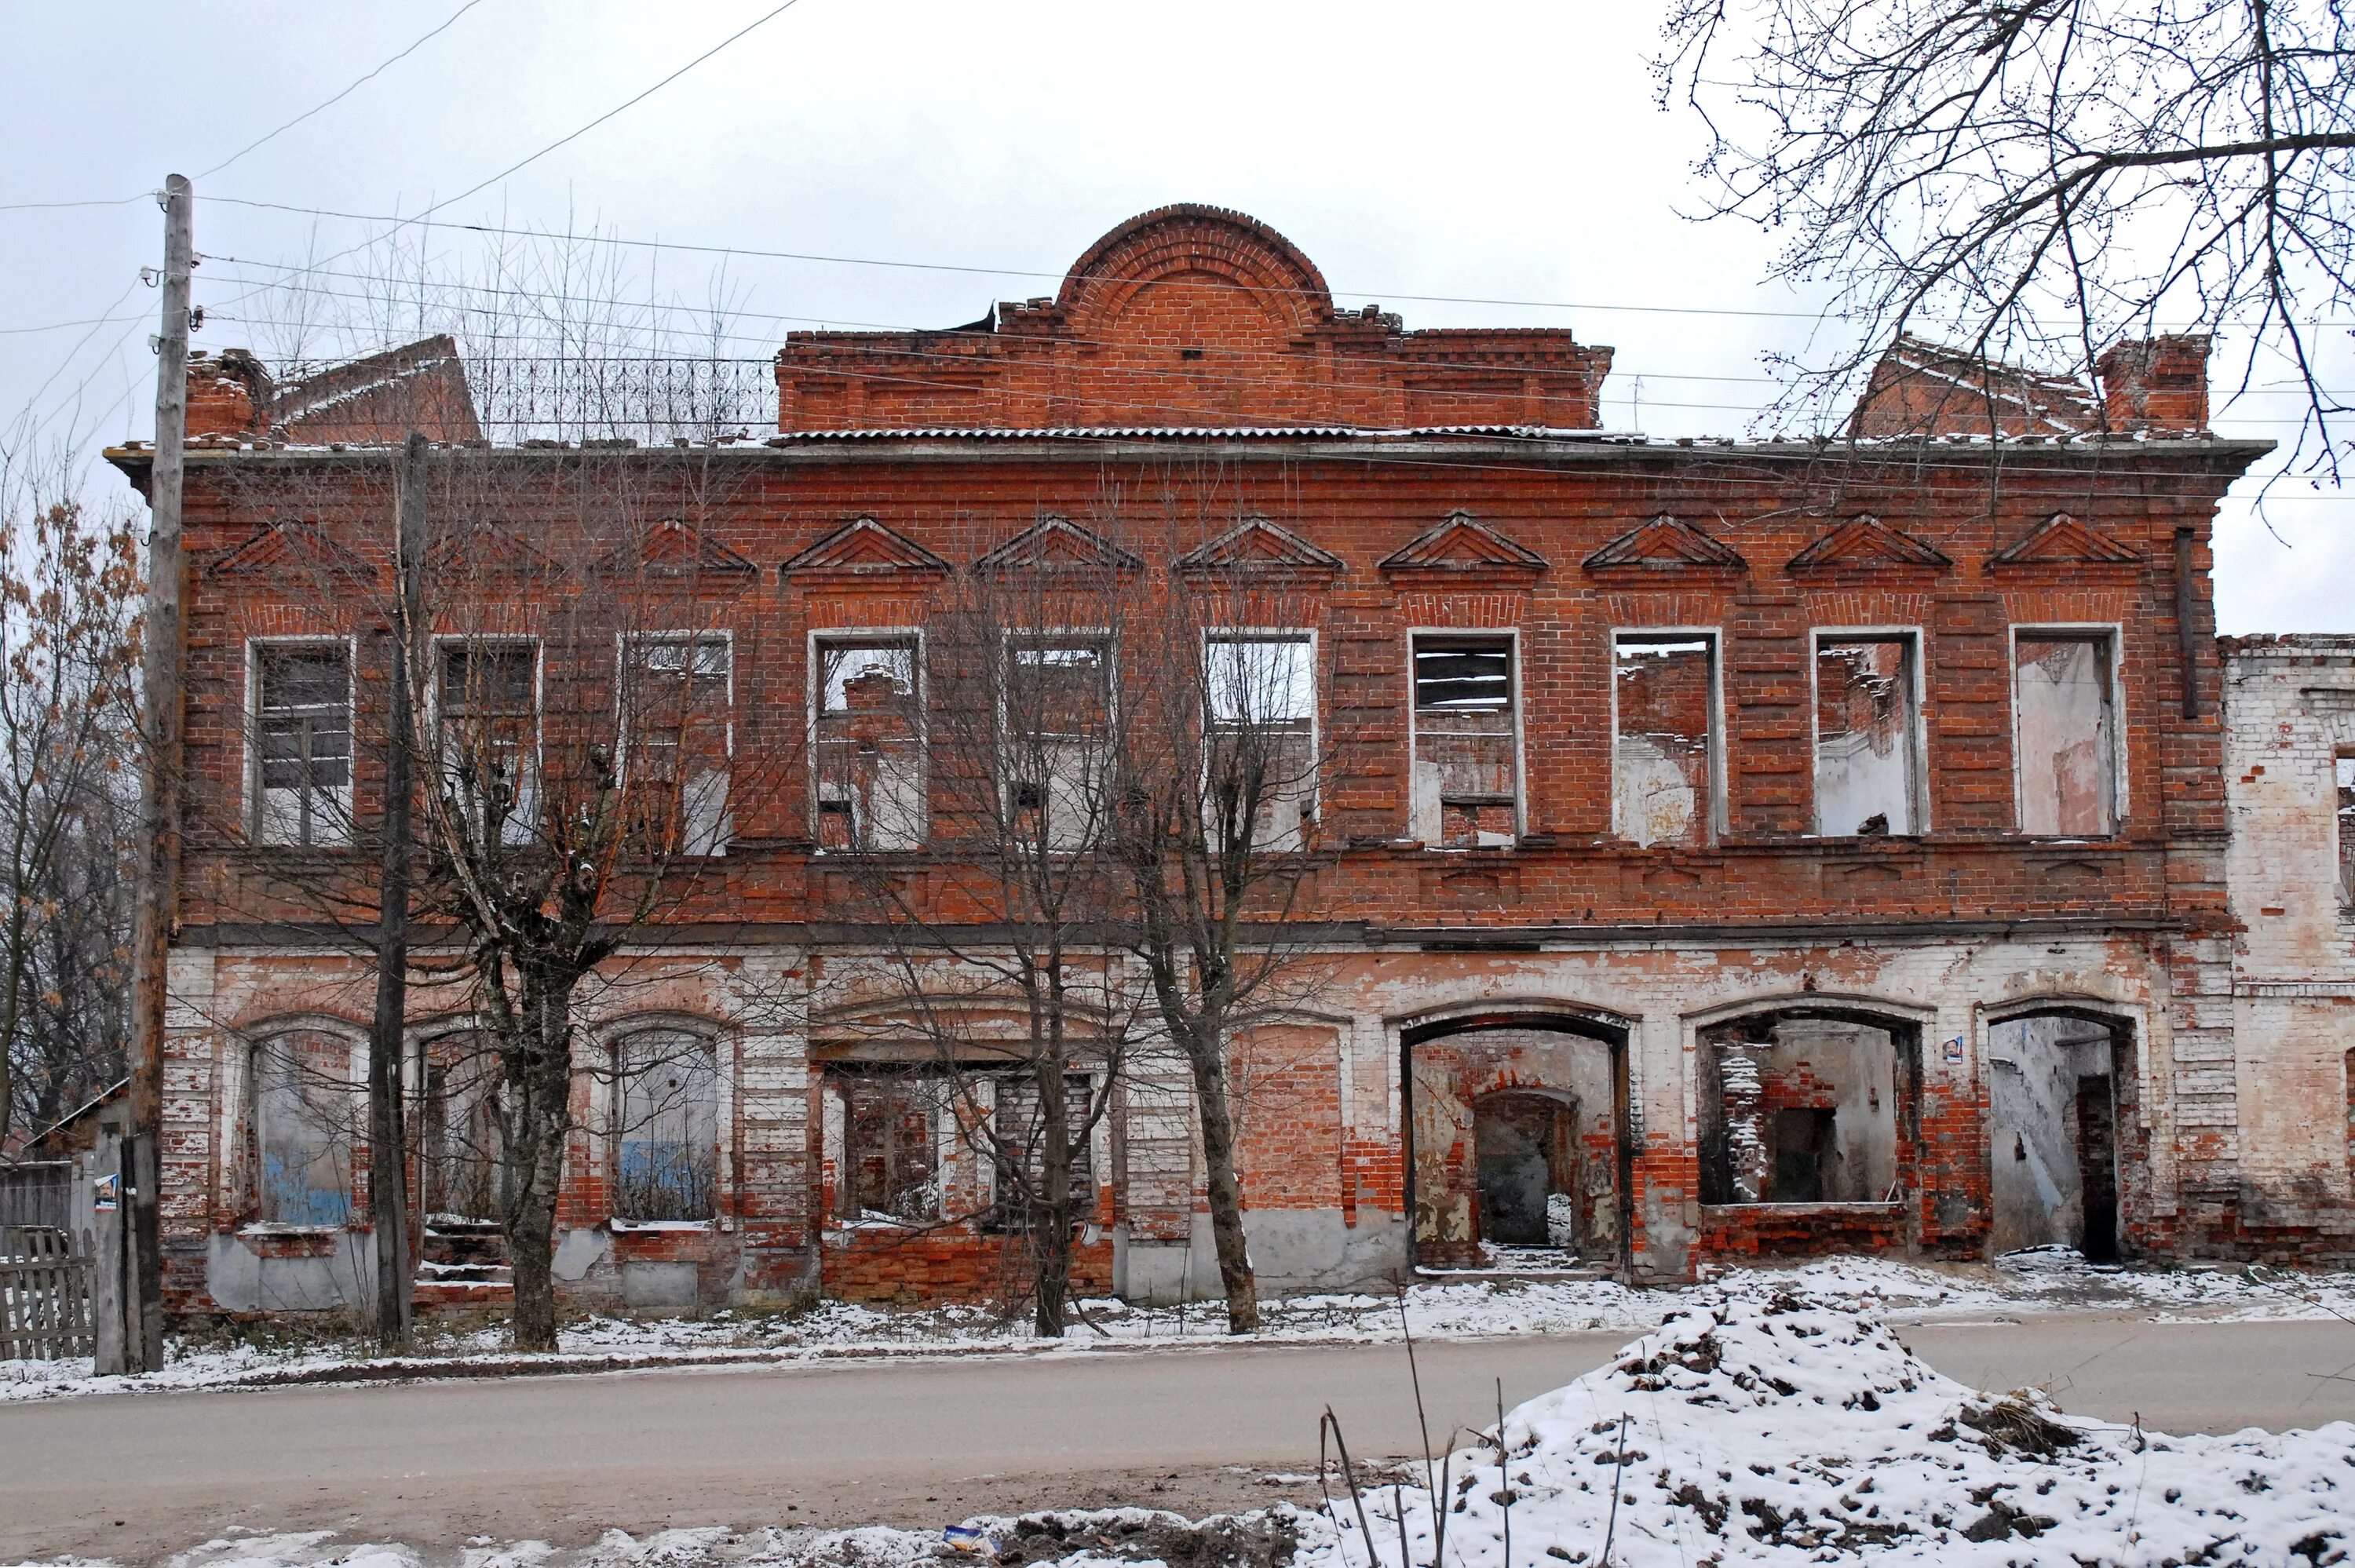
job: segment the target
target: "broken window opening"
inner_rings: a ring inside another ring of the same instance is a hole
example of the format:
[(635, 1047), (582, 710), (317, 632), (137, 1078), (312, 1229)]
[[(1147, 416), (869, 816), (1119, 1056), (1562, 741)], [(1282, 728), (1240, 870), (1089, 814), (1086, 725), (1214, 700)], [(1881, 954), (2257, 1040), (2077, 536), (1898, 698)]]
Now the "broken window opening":
[(733, 734), (730, 711), (731, 649), (727, 636), (714, 633), (660, 633), (631, 638), (624, 646), (623, 702), (626, 765), (634, 810), (649, 850), (658, 854), (716, 855), (725, 853), (731, 832), (728, 804)]
[(530, 642), (455, 642), (440, 647), (435, 706), (444, 785), (466, 820), (472, 837), (483, 846), (517, 847), (532, 842), (538, 829), (538, 646)]
[(1518, 723), (1512, 637), (1417, 636), (1412, 646), (1413, 726), (1410, 835), (1427, 845), (1448, 848), (1508, 847), (1518, 842), (1521, 817), (1518, 770)]
[(815, 738), (817, 812), (816, 841), (820, 850), (894, 852), (916, 849), (924, 838), (926, 781), (918, 644), (912, 636), (868, 641), (823, 641), (817, 646)]
[(1305, 633), (1212, 634), (1206, 638), (1204, 679), (1209, 741), (1204, 805), (1210, 831), (1220, 841), (1249, 814), (1252, 847), (1280, 853), (1302, 848), (1316, 811), (1316, 685), (1312, 640)]
[(2334, 760), (2334, 770), (2339, 889), (2342, 908), (2355, 912), (2355, 752), (2339, 754)]
[(1717, 827), (1715, 707), (1715, 637), (1657, 633), (1626, 633), (1614, 641), (1614, 832), (1639, 846), (1700, 847), (1708, 844)]
[(2015, 703), (2020, 832), (2033, 836), (2098, 837), (2114, 834), (2117, 829), (2115, 726), (2109, 637), (2105, 634), (2020, 631), (2016, 640)]
[(1817, 644), (1816, 668), (1816, 781), (1817, 832), (1829, 836), (1910, 835), (1917, 832), (1920, 793), (1913, 638), (1828, 639)]
[[(994, 1171), (993, 1196), (985, 1228), (1007, 1231), (1028, 1230), (1039, 1223), (1047, 1197), (1048, 1155), (1041, 1096), (1035, 1075), (1025, 1071), (994, 1078), (989, 1138)], [(1069, 1153), (1068, 1192), (1071, 1222), (1080, 1225), (1093, 1221), (1096, 1204), (1091, 1131), (1092, 1080), (1087, 1075), (1072, 1074), (1064, 1077), (1063, 1106)]]
[(1899, 1150), (1900, 1055), (1896, 1035), (1890, 1029), (1839, 1019), (1783, 1015), (1716, 1027), (1702, 1037), (1705, 1075), (1700, 1107), (1701, 1200), (1709, 1204), (1887, 1203), (1902, 1197)]
[(304, 646), (262, 645), (255, 650), (254, 786), (253, 832), (258, 842), (274, 846), (345, 849), (352, 843), (352, 700), (347, 650), (340, 643)]
[(314, 1227), (343, 1226), (352, 1218), (352, 1156), (360, 1133), (351, 1077), (352, 1047), (347, 1041), (324, 1033), (306, 1031), (273, 1037), (256, 1045), (251, 1057), (251, 1107), (258, 1219), (263, 1224)]
[(627, 1036), (615, 1050), (616, 1103), (613, 1214), (623, 1221), (704, 1222), (716, 1213), (719, 1097), (719, 1086), (716, 1046), (704, 1037), (678, 1030), (645, 1030)]
[(496, 1056), (477, 1036), (462, 1035), (433, 1041), (426, 1048), (422, 1137), (421, 1142), (422, 1203), (426, 1224), (476, 1224), (499, 1220), (505, 1213), (501, 1181), (502, 1113), (500, 1065)]
[(837, 1081), (843, 1106), (843, 1143), (837, 1178), (835, 1213), (843, 1222), (925, 1225), (942, 1219), (944, 1208), (939, 1129), (943, 1114), (952, 1114), (950, 1083), (943, 1073), (920, 1071), (837, 1072)]
[(1106, 739), (1113, 713), (1111, 647), (1103, 636), (1008, 639), (1001, 719), (1008, 825), (1019, 839), (1058, 851), (1078, 851), (1092, 845), (1108, 821)]

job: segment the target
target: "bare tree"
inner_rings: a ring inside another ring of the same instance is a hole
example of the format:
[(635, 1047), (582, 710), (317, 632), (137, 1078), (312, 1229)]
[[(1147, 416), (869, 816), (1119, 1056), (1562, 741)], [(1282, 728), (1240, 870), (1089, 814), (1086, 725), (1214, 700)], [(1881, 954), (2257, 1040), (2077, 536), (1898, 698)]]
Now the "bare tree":
[(1742, 10), (1718, 0), (1676, 0), (1666, 25), (1660, 92), (1698, 108), (1713, 137), (1703, 170), (1716, 181), (1712, 212), (1744, 216), (1787, 237), (1774, 275), (1830, 289), (1826, 317), (1846, 341), (1798, 367), (1781, 414), (1808, 411), (1826, 429), (1883, 346), (1907, 333), (1943, 340), (1977, 355), (2074, 366), (2090, 377), (2106, 344), (2164, 329), (2232, 334), (2244, 349), (2239, 387), (2286, 364), (2305, 405), (2292, 458), (2338, 481), (2337, 425), (2349, 407), (2330, 384), (2325, 319), (2355, 304), (2355, 21), (2337, 0), (2036, 0), (1986, 5), (1968, 0), (1774, 0)]
[[(1238, 1039), (1254, 1017), (1301, 1001), (1313, 983), (1312, 924), (1293, 918), (1318, 860), (1318, 750), (1316, 613), (1296, 575), (1247, 556), (1175, 572), (1164, 589), (1135, 601), (1124, 638), (1130, 663), (1131, 716), (1121, 727), (1120, 788), (1114, 848), (1129, 877), (1133, 908), (1123, 930), (1148, 980), (1161, 1030), (1188, 1066), (1201, 1142), (1206, 1195), (1231, 1334), (1259, 1328), (1258, 1293), (1244, 1235), (1234, 1076)], [(1263, 519), (1240, 519), (1234, 532), (1271, 528)]]
[(121, 1075), (123, 1062), (135, 768), (133, 674), (137, 666), (138, 543), (126, 514), (92, 519), (74, 502), (44, 499), (27, 489), (11, 496), (30, 515), (0, 519), (0, 832), (6, 840), (5, 908), (0, 908), (0, 1146), (14, 1125), (34, 1132)]
[(498, 1060), (502, 1214), (515, 1278), (515, 1338), (519, 1349), (552, 1349), (557, 1334), (551, 1267), (556, 1211), (581, 1064), (579, 991), (640, 927), (689, 898), (710, 856), (725, 852), (736, 812), (756, 809), (765, 770), (741, 743), (732, 707), (736, 650), (725, 607), (743, 579), (713, 561), (709, 535), (730, 484), (704, 450), (645, 460), (628, 452), (570, 452), (558, 461), (493, 453), (450, 463), (426, 558), (425, 616), (408, 656), (419, 726), (420, 842), (442, 896), (431, 911), (462, 934), (475, 1013)]
[(996, 1232), (1028, 1266), (1015, 1287), (1030, 1299), (1036, 1332), (1059, 1337), (1068, 1324), (1075, 1234), (1092, 1220), (1096, 1168), (1089, 1146), (1115, 1107), (1136, 1037), (1140, 998), (1114, 937), (1129, 892), (1113, 848), (1125, 696), (1119, 608), (1140, 563), (1114, 541), (1052, 517), (938, 593), (917, 667), (915, 644), (857, 639), (821, 643), (814, 801), (820, 876), (868, 917), (858, 928), (868, 950), (840, 956), (846, 983), (868, 994), (877, 1044), (912, 1043), (962, 1142), (989, 1171), (966, 1209), (943, 1204), (928, 1219)]

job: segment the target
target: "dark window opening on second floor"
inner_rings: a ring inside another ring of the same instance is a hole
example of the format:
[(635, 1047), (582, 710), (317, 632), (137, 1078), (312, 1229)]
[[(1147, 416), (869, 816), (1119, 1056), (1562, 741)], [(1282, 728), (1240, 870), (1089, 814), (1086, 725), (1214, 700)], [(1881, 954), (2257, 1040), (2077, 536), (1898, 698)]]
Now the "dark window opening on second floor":
[(1516, 842), (1519, 829), (1518, 742), (1513, 641), (1510, 637), (1417, 636), (1413, 645), (1413, 736), (1410, 835), (1428, 845), (1451, 848), (1505, 847)]

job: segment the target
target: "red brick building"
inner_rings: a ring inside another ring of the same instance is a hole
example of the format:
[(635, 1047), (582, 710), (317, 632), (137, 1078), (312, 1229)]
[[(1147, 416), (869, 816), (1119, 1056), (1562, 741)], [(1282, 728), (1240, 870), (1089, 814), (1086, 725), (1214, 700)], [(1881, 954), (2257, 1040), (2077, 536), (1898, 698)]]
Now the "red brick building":
[[(868, 942), (830, 856), (837, 821), (879, 821), (876, 779), (896, 779), (890, 848), (919, 876), (931, 853), (922, 722), (896, 739), (873, 728), (895, 692), (923, 712), (930, 622), (950, 586), (977, 572), (1109, 559), (1147, 579), (1209, 568), (1283, 578), (1296, 619), (1252, 631), (1306, 648), (1315, 750), (1316, 994), (1238, 1046), (1244, 1187), (1255, 1266), (1270, 1288), (1335, 1287), (1519, 1257), (1677, 1281), (1706, 1260), (1855, 1248), (1954, 1257), (2045, 1241), (2154, 1253), (2241, 1243), (2221, 669), (2209, 607), (2210, 528), (2223, 491), (2264, 448), (2208, 435), (2197, 344), (2125, 345), (2100, 393), (2002, 370), (2018, 417), (1942, 395), (1952, 367), (1912, 344), (1877, 377), (1851, 444), (1651, 440), (1599, 428), (1609, 353), (1559, 331), (1410, 331), (1381, 311), (1338, 312), (1314, 265), (1277, 233), (1239, 214), (1180, 206), (1123, 223), (1081, 258), (1059, 291), (950, 332), (793, 334), (778, 355), (775, 438), (595, 454), (652, 494), (687, 472), (725, 476), (693, 527), (655, 533), (693, 580), (734, 758), (763, 727), (809, 737), (809, 755), (714, 814), (709, 869), (590, 1003), (558, 1271), (579, 1298), (650, 1304), (806, 1289), (897, 1298), (986, 1287), (994, 1261), (986, 1169), (939, 1108), (877, 1095), (874, 1001), (841, 986)], [(365, 821), (371, 778), (348, 736), (372, 698), (366, 630), (333, 595), (293, 594), (255, 563), (297, 557), (381, 570), (357, 545), (399, 455), (373, 427), (308, 444), (265, 412), (313, 403), (254, 372), (243, 406), (190, 450), (192, 821), (165, 1090), (166, 1242), (180, 1301), (236, 1310), (335, 1305), (368, 1278), (359, 1173), (272, 1121), (298, 1080), (357, 1082), (371, 971), (270, 869), (346, 852), (297, 828), (263, 773), (296, 730), (346, 758), (341, 798)], [(1090, 1285), (1146, 1298), (1216, 1289), (1183, 1075), (1146, 1068), (1093, 1139)], [(459, 1240), (487, 1201), (456, 1137), (486, 1094), (435, 1052), (467, 1025), (453, 994), (417, 1001), (421, 1203)], [(647, 1039), (690, 1064), (668, 1138), (698, 1145), (700, 1198), (666, 1216), (629, 1200), (630, 1148), (603, 1137)], [(465, 411), (442, 458), (522, 498), (581, 469), (579, 446), (484, 447)], [(1183, 497), (1115, 542), (1099, 524), (1109, 495)], [(837, 732), (879, 762), (839, 794), (819, 758)], [(428, 562), (449, 593), (480, 590), (492, 556)], [(324, 1162), (292, 1202), (269, 1185), (290, 1160)], [(919, 1187), (929, 1221), (893, 1213)]]

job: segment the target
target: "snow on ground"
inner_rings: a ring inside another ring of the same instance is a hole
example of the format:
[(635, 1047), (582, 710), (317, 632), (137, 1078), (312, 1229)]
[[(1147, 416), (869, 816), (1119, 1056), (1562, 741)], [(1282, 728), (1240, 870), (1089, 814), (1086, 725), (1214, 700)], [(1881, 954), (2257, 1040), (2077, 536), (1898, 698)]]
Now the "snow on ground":
[[(966, 1520), (980, 1560), (1018, 1568), (1169, 1563), (1241, 1568), (1497, 1568), (1614, 1563), (1619, 1568), (1817, 1563), (2102, 1565), (2152, 1568), (2194, 1563), (2346, 1563), (2355, 1547), (2355, 1423), (2290, 1433), (2175, 1437), (2063, 1416), (2032, 1392), (1993, 1397), (1945, 1378), (1906, 1352), (1885, 1324), (1847, 1299), (1738, 1288), (1696, 1291), (1602, 1369), (1515, 1409), (1493, 1430), (1439, 1459), (1424, 1486), (1329, 1467), (1325, 1511), (1276, 1508), (1196, 1522), (1141, 1509)], [(404, 1568), (449, 1560), (457, 1568), (900, 1568), (959, 1553), (942, 1533), (877, 1527), (849, 1531), (672, 1531), (636, 1539), (616, 1531), (577, 1550), (478, 1538), (454, 1557), (319, 1535), (225, 1537), (171, 1559), (169, 1568)]]
[[(1227, 1342), (1219, 1302), (1153, 1309), (1091, 1300), (1061, 1341), (1040, 1341), (992, 1309), (972, 1306), (891, 1311), (836, 1301), (776, 1312), (723, 1310), (694, 1319), (583, 1318), (565, 1327), (556, 1356), (518, 1358), (506, 1349), (502, 1329), (424, 1326), (412, 1356), (378, 1357), (361, 1337), (324, 1327), (280, 1324), (175, 1339), (165, 1371), (138, 1378), (95, 1378), (89, 1359), (0, 1362), (0, 1402), (90, 1393), (447, 1374), (494, 1375), (511, 1369), (602, 1371), (661, 1365), (975, 1353), (1064, 1353)], [(1997, 1319), (2062, 1310), (2106, 1310), (2148, 1317), (2248, 1320), (2355, 1316), (2355, 1273), (2305, 1274), (2223, 1268), (2126, 1269), (2086, 1265), (2075, 1253), (2055, 1248), (2009, 1255), (1994, 1265), (1924, 1266), (1864, 1255), (1719, 1272), (1688, 1290), (1635, 1289), (1605, 1278), (1439, 1275), (1423, 1277), (1403, 1294), (1403, 1328), (1419, 1338), (1464, 1339), (1581, 1331), (1632, 1332), (1654, 1327), (1699, 1298), (1791, 1289), (1897, 1321)], [(1299, 1296), (1264, 1303), (1261, 1343), (1396, 1340), (1402, 1332), (1401, 1297), (1354, 1293)]]
[[(1604, 1539), (1621, 1567), (1862, 1559), (1879, 1563), (2111, 1564), (2343, 1563), (2355, 1534), (2355, 1424), (2275, 1436), (2252, 1430), (2223, 1437), (2146, 1436), (2126, 1427), (2062, 1416), (2032, 1392), (1993, 1399), (1942, 1376), (1906, 1352), (1885, 1324), (1843, 1302), (1750, 1292), (1693, 1301), (1599, 1371), (1512, 1411), (1503, 1424), (1509, 1465), (1500, 1469), (1493, 1445), (1458, 1450), (1436, 1489), (1447, 1501), (1444, 1551), (1450, 1568), (1502, 1568), (1508, 1502), (1514, 1548), (1524, 1563), (1601, 1563)], [(1399, 1560), (1401, 1515), (1408, 1560), (1432, 1563), (1442, 1553), (1429, 1491), (1377, 1492), (1334, 1510), (1332, 1532), (1303, 1551), (1303, 1568), (1354, 1568)]]

